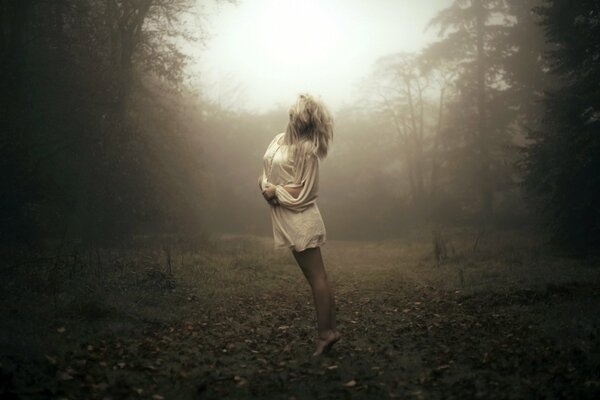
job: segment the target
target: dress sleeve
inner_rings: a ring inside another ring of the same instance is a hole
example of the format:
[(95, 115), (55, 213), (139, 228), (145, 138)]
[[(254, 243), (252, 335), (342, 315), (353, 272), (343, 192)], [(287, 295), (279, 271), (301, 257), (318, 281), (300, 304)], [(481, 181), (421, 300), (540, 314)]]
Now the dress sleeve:
[[(262, 174), (259, 176), (258, 181), (260, 187), (263, 191), (269, 186), (269, 182), (267, 181), (266, 170), (266, 165), (263, 159), (263, 163)], [(273, 138), (267, 147), (267, 152), (268, 152), (271, 146), (283, 135), (280, 133)]]
[(302, 187), (298, 196), (299, 197), (295, 198), (279, 184), (276, 188), (276, 196), (281, 206), (297, 212), (301, 212), (316, 201), (318, 194), (319, 164), (317, 156), (310, 154), (295, 166), (294, 177), (294, 181), (284, 186), (290, 187)]
[(258, 181), (259, 186), (262, 191), (263, 191), (266, 189), (267, 185), (265, 170), (263, 166), (262, 174), (259, 176)]

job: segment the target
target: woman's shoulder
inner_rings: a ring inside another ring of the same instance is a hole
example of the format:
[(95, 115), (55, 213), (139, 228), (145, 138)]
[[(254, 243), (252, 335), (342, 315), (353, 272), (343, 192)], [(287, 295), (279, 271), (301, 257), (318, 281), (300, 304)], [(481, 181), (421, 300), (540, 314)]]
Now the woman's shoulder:
[(285, 132), (281, 132), (274, 136), (269, 145), (270, 146), (274, 144), (279, 142), (280, 138), (282, 138), (285, 134)]

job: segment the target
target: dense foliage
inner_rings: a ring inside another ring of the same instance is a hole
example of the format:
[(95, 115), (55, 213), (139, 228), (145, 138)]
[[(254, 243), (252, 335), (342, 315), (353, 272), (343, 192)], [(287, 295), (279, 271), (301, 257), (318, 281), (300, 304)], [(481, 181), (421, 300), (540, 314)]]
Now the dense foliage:
[[(273, 136), (285, 128), (287, 111), (282, 107), (261, 114), (239, 111), (209, 101), (186, 85), (186, 57), (180, 44), (202, 38), (202, 27), (189, 25), (196, 2), (189, 0), (110, 0), (1, 1), (0, 58), (0, 125), (2, 132), (0, 238), (34, 245), (65, 238), (90, 244), (124, 243), (137, 235), (210, 231), (270, 234), (268, 211), (255, 187), (264, 149)], [(598, 191), (598, 66), (598, 7), (596, 3), (529, 0), (456, 0), (431, 21), (440, 38), (421, 52), (389, 54), (378, 59), (357, 94), (357, 101), (335, 112), (336, 134), (330, 156), (323, 162), (320, 206), (332, 237), (343, 238), (389, 237), (427, 221), (439, 225), (517, 226), (530, 222), (521, 184), (525, 178), (534, 210), (541, 209), (562, 244), (590, 246), (599, 236)]]
[(163, 226), (182, 221), (178, 216), (191, 195), (198, 195), (197, 175), (190, 175), (190, 165), (199, 169), (200, 163), (180, 118), (186, 109), (180, 100), (186, 58), (175, 44), (179, 37), (191, 39), (183, 27), (183, 12), (191, 9), (195, 2), (188, 0), (154, 0), (134, 1), (106, 0), (12, 1), (0, 2), (0, 56), (2, 60), (0, 72), (0, 129), (2, 133), (0, 232), (2, 240), (37, 243), (47, 238), (76, 237), (90, 243), (115, 243), (139, 230), (142, 225)]
[(551, 72), (560, 77), (560, 83), (548, 90), (544, 99), (545, 111), (541, 128), (532, 132), (533, 143), (529, 150), (527, 162), (528, 169), (527, 184), (537, 201), (541, 203), (540, 207), (558, 242), (573, 249), (588, 250), (596, 248), (600, 235), (600, 139), (600, 45), (598, 39), (600, 35), (600, 4), (596, 1), (585, 1), (573, 2), (561, 0), (546, 1), (539, 9), (548, 42), (553, 46), (547, 57)]

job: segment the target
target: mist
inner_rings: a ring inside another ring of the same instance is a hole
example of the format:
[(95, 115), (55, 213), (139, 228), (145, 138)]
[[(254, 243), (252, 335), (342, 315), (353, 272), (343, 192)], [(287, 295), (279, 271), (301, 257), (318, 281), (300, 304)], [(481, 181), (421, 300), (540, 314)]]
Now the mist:
[[(0, 129), (1, 135), (0, 266), (0, 397), (5, 398), (358, 398), (598, 398), (600, 275), (597, 243), (600, 238), (599, 46), (600, 9), (596, 1), (538, 0), (325, 0), (223, 0), (0, 0)], [(276, 135), (287, 131), (300, 95), (309, 93), (325, 105), (333, 118), (333, 136), (327, 156), (312, 164), (318, 176), (316, 203), (326, 231), (316, 246), (276, 248), (277, 190), (263, 185), (263, 165), (275, 158), (268, 150)]]
[(293, 1), (262, 1), (244, 2), (238, 5), (228, 4), (207, 5), (205, 13), (213, 14), (209, 22), (209, 40), (205, 48), (190, 49), (190, 56), (199, 60), (192, 69), (198, 72), (198, 85), (207, 97), (228, 107), (250, 111), (265, 111), (279, 106), (286, 107), (299, 92), (310, 92), (321, 96), (334, 110), (344, 105), (352, 104), (361, 93), (357, 90), (362, 80), (370, 73), (376, 58), (396, 52), (411, 52), (420, 50), (437, 35), (436, 29), (426, 29), (428, 22), (436, 12), (449, 5), (450, 1), (421, 2), (411, 1), (381, 1), (369, 3), (358, 1), (308, 1), (300, 3)]

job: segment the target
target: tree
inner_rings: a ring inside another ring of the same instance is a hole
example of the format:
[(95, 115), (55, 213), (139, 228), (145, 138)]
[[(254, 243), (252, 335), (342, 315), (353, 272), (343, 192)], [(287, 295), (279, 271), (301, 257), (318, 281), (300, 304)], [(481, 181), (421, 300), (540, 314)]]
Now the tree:
[(505, 72), (504, 78), (509, 86), (509, 97), (508, 102), (515, 111), (518, 134), (523, 140), (529, 131), (536, 130), (539, 126), (543, 112), (543, 103), (544, 91), (550, 84), (549, 80), (551, 77), (546, 73), (548, 65), (543, 55), (548, 49), (540, 22), (540, 16), (535, 12), (535, 8), (541, 4), (542, 0), (507, 0), (507, 10), (511, 26), (506, 36), (502, 37), (499, 46), (503, 48), (504, 56), (502, 60), (502, 67)]
[(192, 127), (182, 122), (187, 109), (180, 100), (185, 96), (184, 76), (185, 56), (179, 49), (180, 39), (193, 39), (185, 29), (186, 16), (196, 4), (191, 0), (28, 0), (24, 1), (0, 0), (0, 55), (3, 61), (0, 65), (0, 127), (2, 131), (2, 166), (0, 173), (3, 197), (0, 206), (0, 236), (5, 240), (16, 240), (30, 244), (39, 239), (62, 237), (66, 233), (96, 244), (122, 240), (149, 223), (165, 226), (183, 225), (199, 206), (191, 205), (182, 194), (184, 185), (194, 185), (187, 193), (196, 193), (200, 149), (192, 146)]
[(26, 70), (25, 66), (27, 58), (26, 44), (29, 38), (28, 29), (30, 22), (30, 14), (33, 4), (33, 0), (26, 0), (18, 2), (7, 0), (1, 0), (0, 5), (0, 58), (0, 134), (0, 150), (2, 154), (0, 161), (0, 177), (2, 196), (0, 206), (0, 226), (14, 237), (20, 240), (29, 240), (29, 228), (22, 223), (27, 219), (28, 208), (23, 206), (29, 197), (33, 198), (37, 197), (36, 182), (28, 176), (21, 174), (21, 170), (30, 168), (31, 158), (28, 152), (29, 133), (26, 126), (25, 90)]
[(401, 158), (404, 162), (410, 190), (410, 197), (414, 205), (422, 205), (425, 200), (426, 191), (424, 154), (426, 142), (425, 133), (425, 93), (428, 83), (427, 79), (419, 69), (416, 55), (400, 53), (382, 57), (376, 62), (371, 81), (371, 90), (373, 97), (373, 106), (390, 124), (394, 132), (395, 148), (401, 151)]
[(501, 38), (507, 35), (509, 26), (506, 20), (506, 3), (502, 0), (457, 0), (447, 9), (442, 11), (429, 24), (440, 27), (440, 35), (443, 39), (429, 46), (425, 51), (423, 57), (432, 65), (453, 61), (457, 69), (456, 85), (458, 93), (457, 101), (452, 106), (454, 120), (449, 121), (457, 135), (463, 138), (463, 153), (456, 159), (465, 163), (457, 167), (462, 169), (461, 176), (468, 176), (477, 188), (480, 220), (485, 225), (493, 215), (494, 193), (497, 189), (498, 174), (502, 171), (500, 150), (510, 139), (507, 134), (507, 129), (512, 117), (509, 112), (504, 94), (506, 87), (500, 61), (503, 56), (502, 48), (498, 46)]
[(557, 243), (573, 250), (582, 251), (596, 250), (600, 235), (600, 137), (600, 50), (600, 2), (589, 0), (574, 2), (563, 0), (548, 0), (536, 10), (541, 16), (546, 38), (553, 50), (547, 53), (547, 60), (552, 74), (560, 79), (557, 87), (547, 91), (544, 102), (545, 112), (540, 129), (532, 132), (531, 139), (535, 142), (527, 149), (527, 168), (526, 185), (542, 213)]

